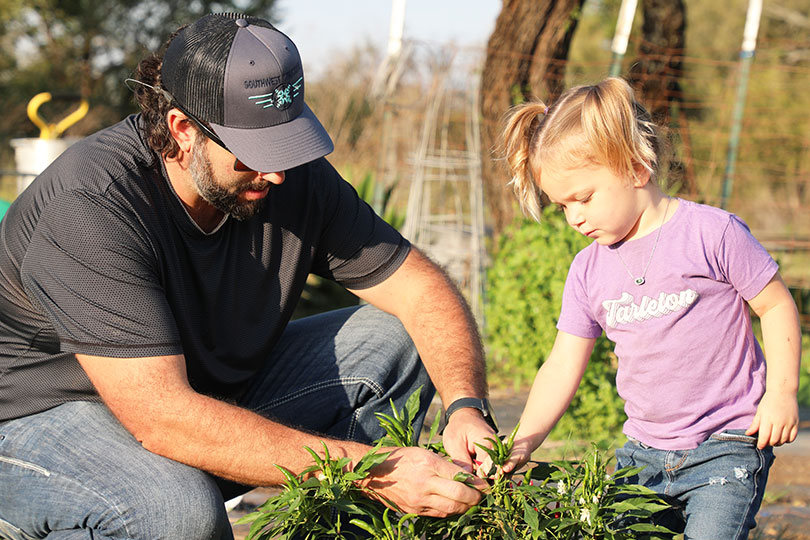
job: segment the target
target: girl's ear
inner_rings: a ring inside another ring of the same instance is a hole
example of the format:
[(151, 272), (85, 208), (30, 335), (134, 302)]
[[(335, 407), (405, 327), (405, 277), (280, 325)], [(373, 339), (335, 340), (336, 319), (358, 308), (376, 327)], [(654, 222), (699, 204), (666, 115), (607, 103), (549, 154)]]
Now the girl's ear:
[(651, 173), (647, 168), (640, 164), (636, 164), (634, 167), (634, 173), (633, 183), (634, 187), (638, 187), (641, 188), (647, 185), (651, 178)]
[(181, 152), (187, 154), (191, 152), (197, 131), (192, 122), (177, 108), (172, 108), (167, 112), (166, 117), (167, 126), (170, 133), (177, 143)]

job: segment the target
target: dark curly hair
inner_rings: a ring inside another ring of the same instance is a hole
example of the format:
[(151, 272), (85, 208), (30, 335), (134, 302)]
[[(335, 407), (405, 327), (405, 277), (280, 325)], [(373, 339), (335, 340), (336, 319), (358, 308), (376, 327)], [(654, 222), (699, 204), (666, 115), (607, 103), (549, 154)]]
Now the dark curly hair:
[(151, 148), (161, 156), (172, 158), (176, 156), (179, 151), (179, 146), (169, 131), (166, 119), (167, 112), (174, 107), (173, 103), (165, 98), (163, 94), (146, 85), (156, 88), (162, 88), (161, 73), (163, 55), (169, 44), (185, 27), (181, 27), (172, 34), (158, 51), (143, 59), (138, 65), (135, 72), (135, 79), (145, 84), (136, 84), (133, 89), (136, 100), (142, 112), (143, 124), (147, 142)]

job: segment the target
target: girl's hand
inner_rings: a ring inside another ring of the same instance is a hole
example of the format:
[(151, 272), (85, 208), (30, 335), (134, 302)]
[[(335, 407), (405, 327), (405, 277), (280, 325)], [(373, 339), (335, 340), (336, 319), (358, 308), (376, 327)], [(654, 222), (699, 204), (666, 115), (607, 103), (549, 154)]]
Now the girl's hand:
[(798, 406), (795, 393), (787, 392), (770, 392), (766, 391), (761, 400), (754, 419), (751, 425), (745, 433), (749, 436), (758, 435), (757, 448), (762, 449), (769, 445), (776, 446), (791, 442), (796, 439), (798, 428)]

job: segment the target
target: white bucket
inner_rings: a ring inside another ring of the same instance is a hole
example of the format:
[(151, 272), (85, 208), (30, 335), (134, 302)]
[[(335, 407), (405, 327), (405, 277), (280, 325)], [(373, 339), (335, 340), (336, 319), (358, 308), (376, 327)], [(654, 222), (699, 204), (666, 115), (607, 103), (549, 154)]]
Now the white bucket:
[(22, 192), (33, 180), (40, 173), (68, 147), (80, 138), (45, 139), (41, 138), (21, 138), (11, 140), (10, 142), (15, 152), (16, 169), (19, 174), (17, 186), (18, 194)]

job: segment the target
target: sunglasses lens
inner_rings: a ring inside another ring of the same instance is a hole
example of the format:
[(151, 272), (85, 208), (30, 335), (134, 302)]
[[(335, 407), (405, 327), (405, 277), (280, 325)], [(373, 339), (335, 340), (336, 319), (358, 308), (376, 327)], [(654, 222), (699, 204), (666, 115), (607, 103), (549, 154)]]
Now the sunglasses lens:
[(235, 171), (246, 172), (252, 172), (252, 170), (243, 163), (237, 158), (234, 163), (233, 167)]

